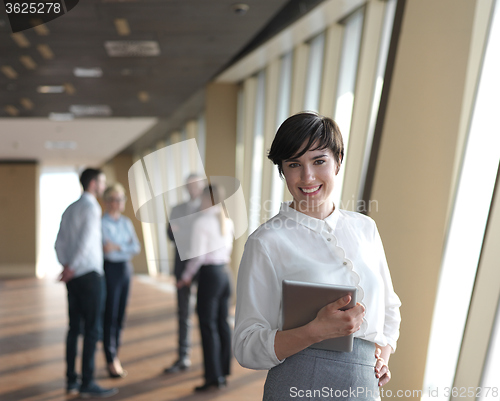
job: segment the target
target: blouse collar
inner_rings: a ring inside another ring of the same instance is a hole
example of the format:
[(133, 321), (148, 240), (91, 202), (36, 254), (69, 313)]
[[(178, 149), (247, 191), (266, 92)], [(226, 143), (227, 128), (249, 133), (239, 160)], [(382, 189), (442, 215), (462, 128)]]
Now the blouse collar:
[(334, 210), (329, 216), (322, 220), (311, 217), (294, 209), (290, 207), (291, 201), (288, 202), (283, 202), (281, 206), (280, 213), (287, 217), (308, 228), (319, 233), (325, 230), (330, 231), (334, 230), (338, 221), (340, 213), (336, 206)]
[(122, 219), (122, 215), (121, 213), (118, 219), (113, 218), (108, 212), (105, 212), (103, 215), (103, 219), (105, 219), (113, 222), (117, 222)]

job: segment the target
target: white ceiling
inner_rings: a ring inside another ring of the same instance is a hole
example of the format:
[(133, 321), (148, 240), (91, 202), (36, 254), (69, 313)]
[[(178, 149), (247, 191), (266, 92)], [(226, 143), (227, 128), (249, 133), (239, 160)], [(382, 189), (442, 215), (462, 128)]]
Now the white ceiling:
[[(157, 122), (157, 118), (149, 117), (141, 118), (113, 118), (77, 119), (72, 121), (60, 122), (51, 121), (45, 118), (30, 118), (22, 119), (0, 118), (0, 160), (36, 160), (43, 166), (88, 166), (99, 166), (111, 158), (140, 137)], [(46, 141), (76, 141), (76, 149), (47, 149)]]

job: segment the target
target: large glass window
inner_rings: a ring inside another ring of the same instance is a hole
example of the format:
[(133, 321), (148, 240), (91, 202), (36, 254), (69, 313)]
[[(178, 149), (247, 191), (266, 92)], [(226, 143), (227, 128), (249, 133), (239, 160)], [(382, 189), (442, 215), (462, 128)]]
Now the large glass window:
[(44, 233), (40, 237), (40, 252), (37, 263), (37, 277), (41, 278), (45, 276), (54, 277), (58, 275), (62, 268), (57, 259), (54, 246), (59, 228), (62, 215), (67, 207), (72, 203), (79, 199), (81, 192), (81, 188), (78, 175), (74, 169), (54, 168), (44, 167), (40, 179), (40, 232)]
[(488, 41), (469, 133), (444, 254), (433, 319), (425, 375), (424, 388), (439, 389), (452, 386), (457, 364), (480, 254), (481, 250), (500, 158), (500, 136), (498, 132), (498, 94), (500, 90), (500, 56), (498, 52), (500, 45), (500, 13), (497, 5)]
[(200, 155), (203, 162), (204, 163), (205, 163), (205, 159), (206, 139), (206, 133), (205, 118), (203, 114), (202, 114), (198, 117), (197, 122), (197, 128), (198, 130), (196, 139)]
[(498, 304), (494, 328), (491, 335), (489, 350), (480, 387), (483, 389), (479, 399), (480, 401), (484, 400), (488, 401), (495, 398), (495, 394), (491, 392), (496, 390), (496, 397), (498, 400), (498, 391), (500, 388), (500, 384), (499, 380), (500, 376), (500, 301)]
[(236, 143), (236, 167), (235, 165), (236, 177), (242, 182), (244, 175), (244, 111), (244, 91), (241, 85), (238, 92), (237, 101), (237, 110)]
[[(278, 91), (278, 100), (276, 120), (277, 123), (276, 130), (289, 115), (291, 92), (292, 68), (292, 51), (281, 58), (280, 79)], [(277, 168), (273, 168), (271, 195), (270, 216), (276, 215), (279, 211), (280, 205), (283, 200), (284, 188), (284, 182), (280, 177)]]
[(318, 111), (319, 105), (321, 87), (323, 64), (324, 54), (325, 34), (323, 33), (310, 40), (309, 49), (309, 55), (307, 73), (307, 81), (305, 91), (304, 110)]
[(264, 149), (264, 124), (265, 102), (265, 70), (262, 70), (257, 77), (257, 89), (255, 103), (255, 110), (254, 129), (253, 136), (251, 177), (250, 202), (249, 233), (252, 233), (260, 224), (261, 191), (262, 181), (262, 172)]

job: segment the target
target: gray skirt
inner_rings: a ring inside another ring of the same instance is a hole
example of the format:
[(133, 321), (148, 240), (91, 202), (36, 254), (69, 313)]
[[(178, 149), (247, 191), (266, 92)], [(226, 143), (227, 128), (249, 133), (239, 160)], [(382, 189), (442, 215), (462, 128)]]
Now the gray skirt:
[(300, 352), (288, 358), (281, 364), (271, 369), (268, 373), (264, 388), (263, 401), (306, 400), (341, 400), (372, 401), (380, 399), (378, 380), (375, 376), (375, 343), (355, 338), (352, 352), (348, 353), (307, 348)]

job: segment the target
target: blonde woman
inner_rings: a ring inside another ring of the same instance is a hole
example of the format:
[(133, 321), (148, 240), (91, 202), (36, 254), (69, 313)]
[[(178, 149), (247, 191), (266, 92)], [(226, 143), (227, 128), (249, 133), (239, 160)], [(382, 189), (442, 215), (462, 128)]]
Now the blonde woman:
[(210, 185), (204, 189), (201, 200), (201, 211), (200, 216), (194, 223), (192, 234), (191, 250), (193, 257), (188, 263), (181, 279), (178, 283), (178, 287), (189, 285), (195, 274), (199, 271), (197, 305), (204, 357), (204, 384), (194, 389), (199, 392), (212, 388), (223, 388), (226, 384), (226, 377), (230, 371), (231, 349), (231, 332), (227, 321), (230, 292), (230, 281), (227, 266), (232, 251), (234, 226), (232, 220), (226, 218), (220, 202), (223, 198), (218, 187)]
[(117, 355), (120, 344), (121, 334), (125, 315), (125, 311), (128, 298), (131, 274), (133, 269), (130, 261), (133, 256), (140, 252), (140, 245), (131, 221), (121, 213), (124, 211), (126, 198), (123, 186), (119, 184), (115, 184), (104, 191), (105, 213), (102, 219), (102, 226), (104, 257), (104, 268), (107, 292), (103, 329), (103, 343), (109, 376), (113, 378), (123, 378), (128, 374), (122, 367)]

